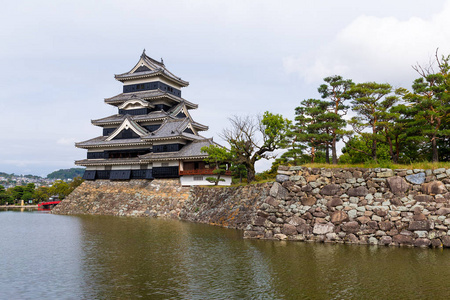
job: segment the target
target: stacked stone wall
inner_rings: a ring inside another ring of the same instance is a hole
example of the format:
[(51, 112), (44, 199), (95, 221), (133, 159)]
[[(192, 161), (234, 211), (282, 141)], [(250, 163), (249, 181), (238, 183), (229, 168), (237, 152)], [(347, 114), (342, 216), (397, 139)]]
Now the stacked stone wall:
[(152, 181), (141, 180), (119, 181), (100, 180), (84, 182), (51, 211), (56, 214), (93, 214), (106, 215), (129, 216), (147, 216), (171, 218), (177, 218), (184, 205), (189, 196), (190, 187), (182, 187), (177, 179), (156, 179)]
[(367, 244), (384, 245), (396, 245), (450, 247), (450, 169), (422, 170), (385, 169), (381, 168), (371, 169), (350, 168), (346, 169), (324, 169), (300, 167), (280, 167), (276, 181), (271, 188), (269, 195), (257, 211), (258, 218), (245, 229), (244, 236), (250, 238)]
[(148, 216), (178, 219), (244, 230), (244, 238), (387, 245), (402, 245), (428, 247), (450, 247), (450, 169), (420, 170), (363, 169), (359, 168), (336, 169), (296, 167), (280, 167), (277, 182), (236, 187), (182, 187), (177, 179), (169, 179), (148, 181), (132, 180), (128, 182), (94, 181), (85, 182), (55, 208), (52, 212), (60, 214), (98, 214), (128, 216)]

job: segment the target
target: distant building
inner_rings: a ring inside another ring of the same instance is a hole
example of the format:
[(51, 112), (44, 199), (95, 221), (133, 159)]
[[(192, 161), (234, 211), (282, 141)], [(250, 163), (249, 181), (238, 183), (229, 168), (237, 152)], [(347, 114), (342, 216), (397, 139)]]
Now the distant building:
[[(87, 149), (87, 158), (74, 162), (78, 165), (87, 167), (83, 177), (87, 180), (107, 179), (114, 180), (144, 179), (151, 180), (155, 178), (180, 178), (181, 185), (198, 185), (211, 184), (205, 179), (212, 176), (213, 166), (206, 165), (203, 159), (208, 156), (200, 150), (203, 146), (214, 144), (212, 140), (198, 134), (202, 131), (206, 131), (208, 127), (194, 121), (188, 110), (195, 109), (199, 106), (181, 98), (181, 87), (187, 87), (189, 83), (176, 76), (167, 69), (163, 62), (156, 61), (145, 54), (145, 49), (137, 64), (127, 73), (115, 75), (115, 79), (123, 83), (123, 93), (104, 100), (107, 104), (117, 107), (118, 114), (91, 121), (93, 125), (102, 127), (103, 135), (83, 142), (76, 143), (76, 147)], [(231, 182), (231, 174), (228, 170), (226, 175), (221, 177), (226, 181), (219, 183), (228, 186)]]

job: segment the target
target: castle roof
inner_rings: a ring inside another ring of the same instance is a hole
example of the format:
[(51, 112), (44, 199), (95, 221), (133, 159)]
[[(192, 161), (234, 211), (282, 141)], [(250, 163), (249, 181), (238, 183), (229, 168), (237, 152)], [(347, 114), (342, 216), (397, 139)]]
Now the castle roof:
[(100, 136), (95, 138), (81, 142), (75, 144), (76, 147), (81, 148), (90, 149), (88, 148), (105, 147), (130, 146), (147, 145), (149, 145), (149, 143), (138, 138), (122, 139), (118, 139), (107, 141), (108, 136)]
[(189, 82), (185, 81), (171, 73), (165, 66), (162, 60), (159, 62), (151, 58), (145, 54), (145, 48), (137, 64), (128, 72), (120, 74), (115, 75), (115, 79), (123, 82), (128, 80), (160, 76), (181, 86), (185, 87), (189, 85)]
[(91, 160), (87, 159), (75, 161), (75, 164), (84, 166), (93, 165), (120, 165), (139, 164), (146, 163), (154, 161), (187, 160), (192, 159), (203, 159), (208, 156), (206, 153), (201, 151), (202, 147), (211, 145), (212, 144), (217, 144), (210, 139), (200, 139), (192, 142), (184, 146), (180, 151), (173, 152), (150, 153), (134, 158), (106, 159), (101, 159)]
[(154, 90), (148, 90), (136, 92), (126, 93), (122, 93), (112, 97), (104, 99), (105, 103), (113, 105), (119, 105), (126, 101), (134, 98), (138, 98), (144, 100), (154, 100), (166, 98), (167, 99), (179, 103), (184, 103), (190, 109), (194, 109), (198, 108), (198, 105), (184, 99), (171, 94), (166, 92), (159, 89)]
[(169, 115), (167, 112), (163, 111), (153, 111), (148, 114), (144, 115), (125, 115), (117, 114), (109, 116), (104, 118), (94, 120), (90, 120), (93, 125), (103, 126), (110, 125), (114, 125), (121, 124), (127, 116), (131, 117), (134, 121), (138, 122), (153, 121), (160, 121), (168, 117)]
[(142, 161), (152, 161), (171, 160), (175, 160), (184, 159), (182, 160), (191, 159), (203, 159), (209, 156), (206, 153), (201, 151), (202, 147), (211, 145), (212, 144), (216, 144), (210, 139), (206, 139), (205, 138), (198, 140), (194, 141), (184, 146), (180, 151), (176, 152), (151, 153), (150, 153), (139, 156)]
[(202, 137), (188, 132), (184, 132), (186, 128), (188, 128), (190, 124), (188, 117), (183, 119), (166, 119), (158, 129), (152, 132), (145, 136), (141, 136), (143, 140), (166, 140), (179, 138), (181, 137), (190, 140), (205, 139)]

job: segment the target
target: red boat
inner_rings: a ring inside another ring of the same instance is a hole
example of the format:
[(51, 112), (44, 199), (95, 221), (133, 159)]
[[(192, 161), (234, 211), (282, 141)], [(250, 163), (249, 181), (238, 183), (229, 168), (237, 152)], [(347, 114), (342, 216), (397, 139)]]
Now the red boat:
[(38, 204), (38, 210), (50, 210), (55, 206), (61, 202), (60, 200), (56, 200), (58, 201), (53, 201), (43, 202)]

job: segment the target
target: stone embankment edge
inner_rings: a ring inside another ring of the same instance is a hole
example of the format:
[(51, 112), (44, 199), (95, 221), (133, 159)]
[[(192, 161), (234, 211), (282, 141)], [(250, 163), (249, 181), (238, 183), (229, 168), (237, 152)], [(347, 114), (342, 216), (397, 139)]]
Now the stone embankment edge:
[(354, 168), (338, 169), (295, 167), (279, 167), (277, 182), (237, 187), (181, 187), (178, 180), (166, 180), (118, 182), (103, 181), (85, 182), (52, 211), (61, 214), (103, 214), (129, 216), (148, 216), (178, 219), (244, 230), (244, 238), (338, 243), (428, 247), (450, 247), (450, 169), (422, 170), (395, 170), (379, 168), (371, 169)]

